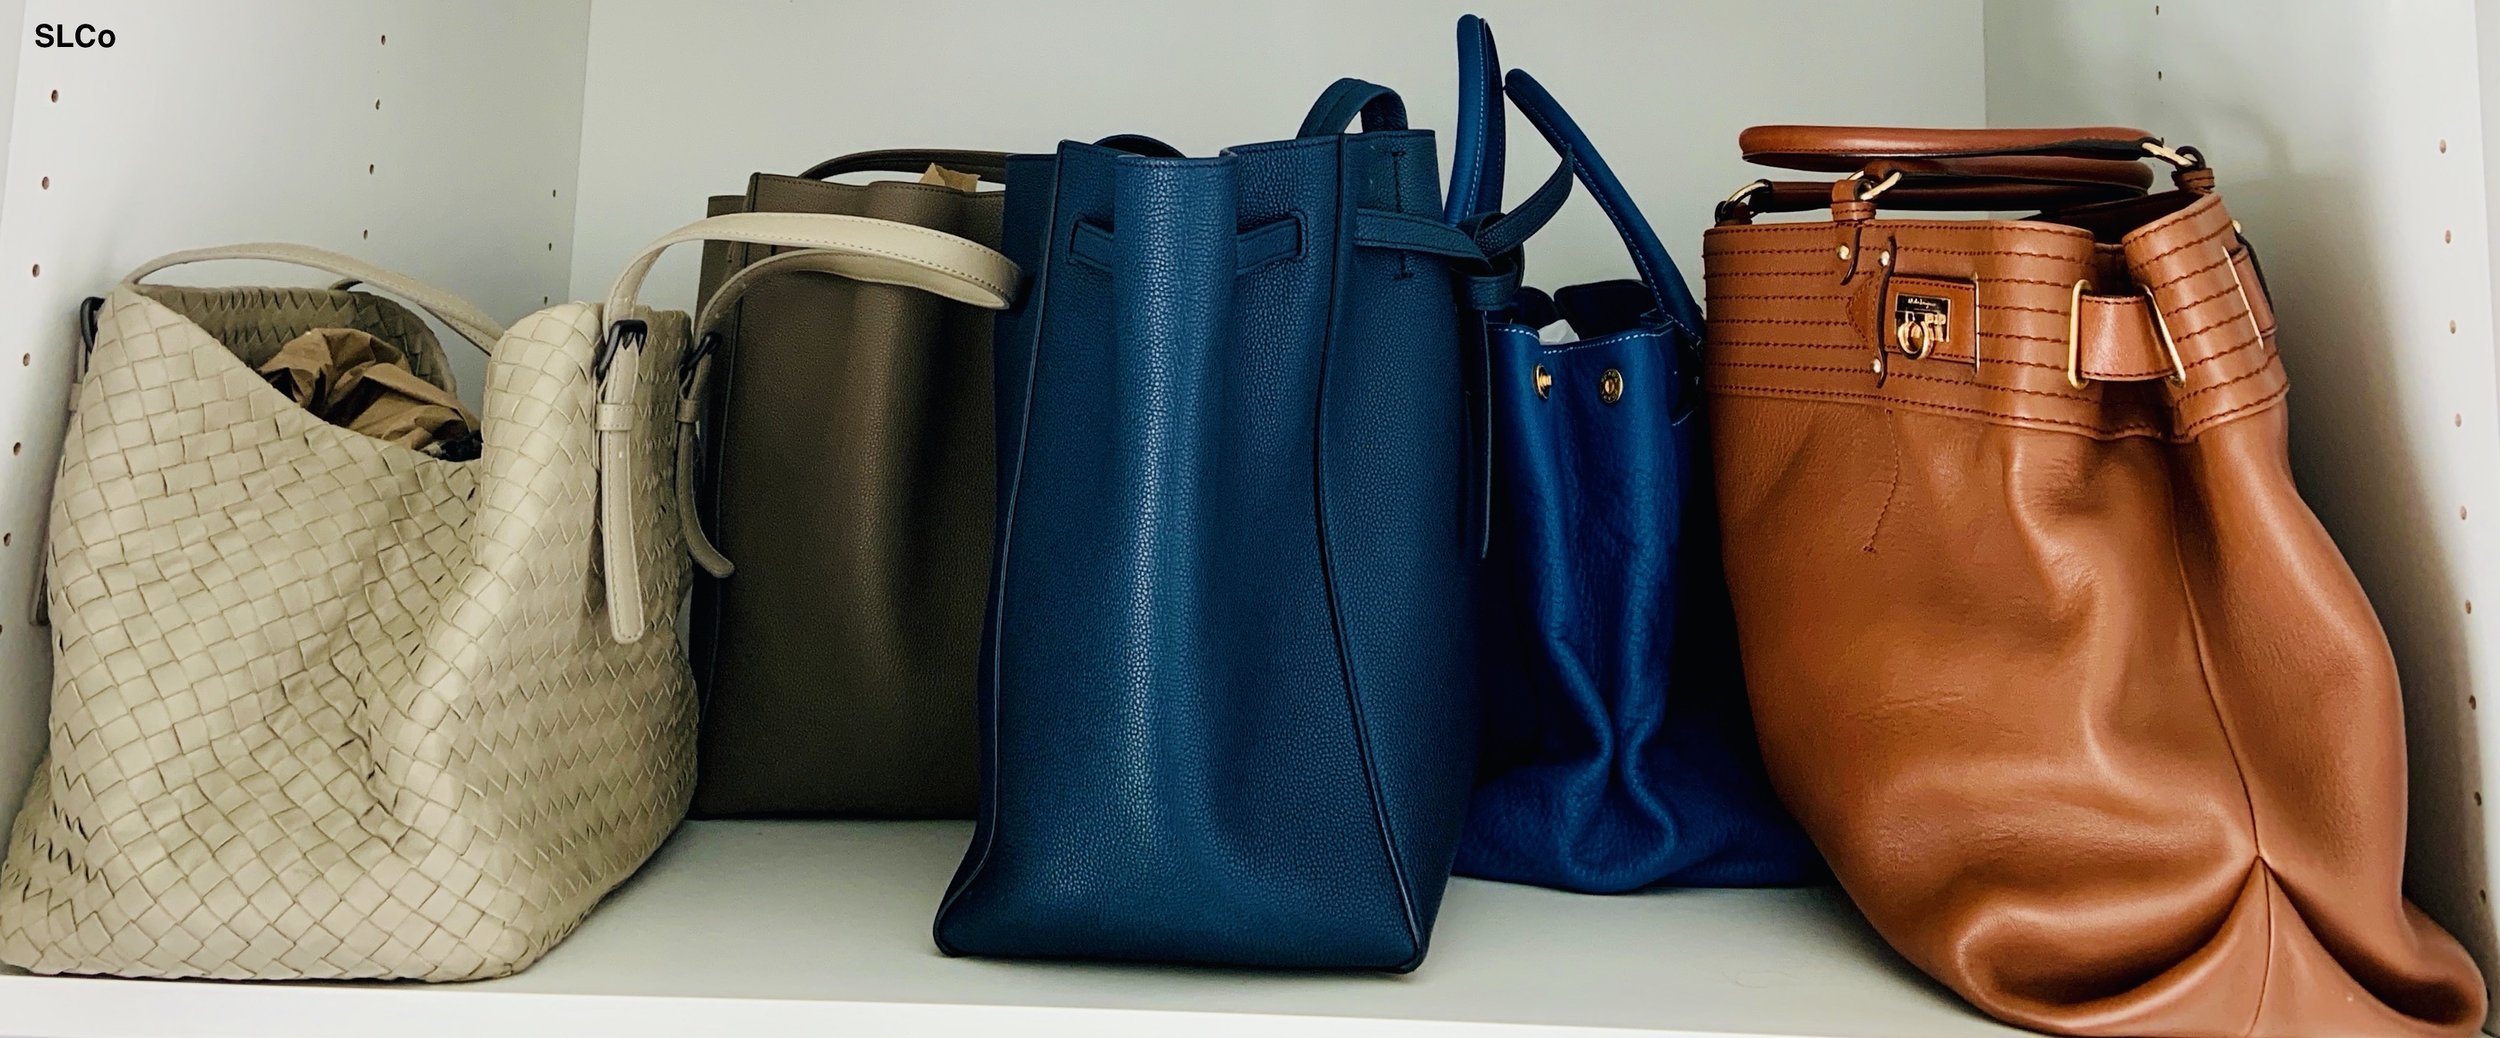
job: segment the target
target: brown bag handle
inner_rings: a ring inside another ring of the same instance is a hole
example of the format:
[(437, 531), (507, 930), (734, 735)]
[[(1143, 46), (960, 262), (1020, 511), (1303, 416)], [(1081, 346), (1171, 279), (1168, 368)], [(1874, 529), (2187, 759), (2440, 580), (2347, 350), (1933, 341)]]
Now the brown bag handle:
[(1746, 186), (1719, 207), (1719, 223), (1744, 223), (1757, 213), (1806, 211), (1855, 199), (1895, 209), (1945, 211), (2031, 208), (2049, 210), (2127, 200), (2142, 196), (2152, 183), (2152, 171), (2140, 160), (2154, 156), (2172, 164), (2181, 176), (2204, 165), (2193, 148), (2173, 150), (2143, 131), (2121, 127), (2014, 129), (1915, 129), (1784, 125), (1751, 127), (1740, 135), (1740, 147), (1750, 162), (1812, 172), (1848, 173), (1855, 186), (1838, 190), (1829, 182), (1760, 180)]
[(2095, 166), (2113, 163), (2135, 164), (2150, 154), (2145, 145), (2160, 145), (2159, 138), (2141, 130), (2123, 127), (2000, 129), (1930, 129), (1838, 126), (1767, 125), (1748, 128), (1740, 134), (1739, 145), (1749, 163), (1808, 172), (1846, 173), (1860, 170), (1879, 160), (1950, 160), (2017, 156), (2069, 160), (2083, 178), (2096, 177)]
[(1007, 156), (1005, 152), (959, 149), (889, 149), (854, 153), (826, 160), (811, 167), (799, 175), (802, 179), (821, 180), (844, 174), (862, 172), (921, 173), (931, 164), (970, 174), (993, 183), (1004, 183)]

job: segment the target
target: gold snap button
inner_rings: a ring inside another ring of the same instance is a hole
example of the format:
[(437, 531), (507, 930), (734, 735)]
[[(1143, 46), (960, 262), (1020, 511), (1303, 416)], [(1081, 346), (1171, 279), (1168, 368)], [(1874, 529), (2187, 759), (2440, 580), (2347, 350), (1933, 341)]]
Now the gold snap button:
[(1534, 388), (1539, 398), (1544, 399), (1548, 398), (1554, 380), (1552, 375), (1547, 368), (1540, 364), (1533, 367), (1532, 375)]
[(1624, 380), (1619, 370), (1610, 368), (1602, 373), (1599, 381), (1600, 397), (1603, 402), (1609, 404), (1617, 403), (1622, 397), (1624, 390)]

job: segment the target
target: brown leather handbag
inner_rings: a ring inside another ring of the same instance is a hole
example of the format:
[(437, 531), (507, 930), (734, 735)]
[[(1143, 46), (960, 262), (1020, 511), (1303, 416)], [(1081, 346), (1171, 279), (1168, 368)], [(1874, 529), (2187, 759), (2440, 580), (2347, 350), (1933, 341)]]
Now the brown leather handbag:
[[(795, 273), (758, 280), (724, 312), (710, 382), (701, 511), (735, 574), (698, 582), (692, 618), (693, 664), (703, 694), (694, 813), (710, 816), (971, 817), (976, 787), (974, 692), (996, 497), (990, 311), (905, 286)], [(1002, 193), (909, 179), (840, 184), (828, 178), (859, 172), (923, 173), (932, 167), (998, 181), (1006, 157), (990, 151), (874, 151), (835, 158), (797, 175), (754, 174), (744, 194), (712, 198), (709, 212), (820, 212), (878, 218), (932, 228), (993, 247), (999, 244)], [(707, 249), (700, 278), (706, 303), (729, 277), (779, 250), (727, 243)]]
[[(1741, 138), (1749, 160), (1850, 177), (1811, 184), (1756, 182), (1723, 206), (1706, 242), (1710, 405), (1726, 560), (1756, 724), (1775, 783), (1874, 926), (1902, 954), (1995, 1017), (2068, 1034), (2147, 1036), (2467, 1035), (2484, 1020), (2484, 990), (2473, 961), (2401, 894), (2407, 796), (2399, 682), (2386, 638), (2359, 584), (2294, 487), (2286, 456), (2286, 379), (2262, 274), (2200, 155), (2127, 128), (1952, 132), (1758, 126)], [(2022, 220), (1879, 218), (1878, 209), (2051, 210)], [(2177, 190), (2146, 196), (2148, 156), (2169, 161)], [(1830, 219), (1751, 225), (1755, 213), (1828, 208)]]

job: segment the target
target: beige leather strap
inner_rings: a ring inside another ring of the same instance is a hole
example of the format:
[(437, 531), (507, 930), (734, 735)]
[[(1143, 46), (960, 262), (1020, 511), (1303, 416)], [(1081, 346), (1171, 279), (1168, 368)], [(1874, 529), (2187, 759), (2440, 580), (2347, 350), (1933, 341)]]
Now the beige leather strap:
[(369, 283), (418, 306), (483, 351), (490, 353), (505, 329), (479, 309), (458, 296), (418, 280), (339, 253), (292, 243), (247, 243), (170, 253), (143, 264), (126, 276), (123, 283), (135, 285), (148, 276), (177, 265), (218, 260), (258, 260), (288, 263), (331, 273), (354, 282)]
[[(619, 333), (621, 323), (629, 319), (641, 284), (661, 253), (672, 245), (711, 240), (809, 249), (775, 270), (815, 270), (870, 282), (911, 287), (988, 309), (1005, 308), (1020, 277), (1014, 264), (995, 250), (945, 232), (898, 222), (843, 215), (787, 213), (738, 213), (708, 218), (680, 227), (650, 244), (624, 268), (601, 311), (609, 326), (602, 349), (611, 352), (600, 387), (599, 431), (601, 547), (612, 634), (620, 643), (638, 640), (646, 626), (627, 486), (608, 473), (623, 473), (630, 460), (630, 433), (643, 391), (640, 341)], [(688, 407), (700, 408), (699, 390), (680, 400), (679, 484), (677, 490), (681, 507), (691, 503), (692, 445)], [(689, 526), (688, 551), (715, 575), (726, 575), (731, 566), (701, 532), (691, 508), (683, 508), (681, 522)], [(703, 323), (716, 320), (725, 305), (763, 276), (742, 274), (715, 290)], [(708, 379), (708, 362), (697, 361), (696, 380)]]

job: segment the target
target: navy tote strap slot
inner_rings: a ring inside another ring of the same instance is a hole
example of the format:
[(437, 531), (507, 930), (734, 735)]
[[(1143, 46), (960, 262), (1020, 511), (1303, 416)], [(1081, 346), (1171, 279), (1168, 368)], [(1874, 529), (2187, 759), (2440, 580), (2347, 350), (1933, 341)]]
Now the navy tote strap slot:
[[(1236, 276), (1251, 274), (1270, 265), (1299, 257), (1303, 242), (1300, 218), (1290, 215), (1238, 233), (1236, 237)], [(1079, 261), (1106, 270), (1112, 269), (1116, 260), (1116, 236), (1114, 231), (1098, 222), (1087, 220), (1076, 223), (1070, 246), (1071, 255)]]
[(1326, 136), (1340, 133), (1360, 115), (1364, 132), (1408, 129), (1406, 110), (1402, 100), (1392, 89), (1359, 79), (1349, 77), (1340, 79), (1330, 86), (1314, 104), (1297, 133), (1297, 137)]

